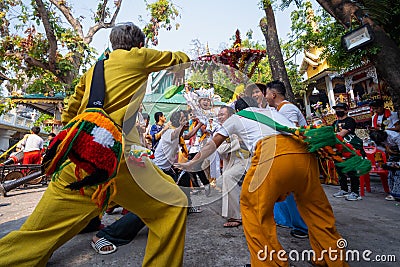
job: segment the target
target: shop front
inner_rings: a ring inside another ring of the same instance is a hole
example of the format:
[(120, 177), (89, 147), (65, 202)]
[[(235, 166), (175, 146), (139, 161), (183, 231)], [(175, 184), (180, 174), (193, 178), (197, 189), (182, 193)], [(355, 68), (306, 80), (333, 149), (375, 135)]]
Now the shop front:
[[(340, 102), (347, 103), (350, 108), (349, 112), (349, 116), (354, 118), (357, 123), (357, 128), (362, 129), (366, 129), (371, 123), (372, 115), (369, 103), (373, 100), (380, 99), (384, 100), (386, 109), (394, 110), (392, 100), (388, 90), (388, 85), (384, 81), (380, 80), (373, 65), (369, 63), (345, 73), (340, 74), (328, 68), (324, 69), (310, 77), (307, 81), (308, 85), (308, 89), (304, 97), (308, 117), (313, 120), (320, 119), (326, 124), (330, 124), (335, 118), (334, 113), (331, 107)], [(310, 65), (306, 65), (302, 68), (309, 74), (315, 66)]]

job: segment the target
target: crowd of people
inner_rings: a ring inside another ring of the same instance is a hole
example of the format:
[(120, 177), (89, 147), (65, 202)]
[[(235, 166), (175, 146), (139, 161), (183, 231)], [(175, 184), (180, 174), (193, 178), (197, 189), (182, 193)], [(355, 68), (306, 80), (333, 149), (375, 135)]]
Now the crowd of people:
[[(149, 230), (146, 252), (143, 261), (143, 266), (182, 266), (187, 214), (202, 212), (193, 202), (192, 195), (200, 191), (209, 197), (216, 180), (222, 182), (222, 203), (221, 214), (227, 221), (220, 227), (243, 227), (250, 254), (251, 266), (288, 266), (288, 262), (276, 254), (261, 261), (259, 253), (265, 246), (274, 251), (284, 250), (277, 239), (276, 226), (290, 227), (290, 234), (296, 238), (309, 238), (312, 249), (321, 257), (313, 261), (320, 266), (348, 266), (343, 259), (334, 260), (322, 251), (337, 247), (339, 252), (344, 249), (336, 246), (341, 237), (335, 226), (335, 219), (331, 207), (319, 180), (319, 165), (315, 154), (309, 152), (305, 145), (290, 135), (283, 133), (268, 125), (261, 119), (253, 119), (246, 116), (266, 117), (282, 125), (293, 128), (308, 125), (298, 106), (286, 100), (286, 88), (281, 81), (272, 81), (266, 84), (248, 84), (244, 95), (230, 106), (213, 107), (212, 92), (207, 90), (186, 90), (184, 96), (189, 106), (188, 110), (176, 110), (168, 118), (161, 111), (154, 114), (155, 124), (150, 126), (150, 116), (144, 112), (141, 103), (145, 90), (143, 86), (149, 73), (190, 61), (183, 52), (161, 52), (144, 47), (144, 34), (139, 28), (131, 23), (114, 26), (109, 36), (113, 49), (104, 64), (105, 68), (106, 99), (104, 109), (118, 126), (123, 124), (128, 105), (135, 115), (136, 125), (125, 137), (126, 146), (152, 151), (152, 157), (142, 158), (140, 164), (123, 158), (115, 179), (115, 188), (109, 206), (119, 205), (128, 211), (125, 216), (96, 233), (90, 244), (100, 254), (112, 254), (119, 246), (129, 243), (143, 227), (147, 226)], [(83, 192), (69, 190), (65, 186), (76, 180), (76, 169), (74, 163), (70, 163), (57, 174), (57, 179), (51, 183), (34, 211), (21, 228), (0, 239), (0, 266), (44, 266), (55, 250), (84, 229), (90, 221), (100, 216), (101, 211), (91, 200), (95, 187), (86, 188)], [(64, 124), (84, 111), (89, 98), (89, 90), (93, 73), (92, 67), (80, 80), (62, 116)], [(356, 173), (343, 172), (338, 168), (341, 190), (334, 197), (344, 197), (348, 200), (359, 200), (359, 178)], [(354, 135), (354, 122), (347, 116), (348, 106), (342, 102), (334, 106), (338, 119), (334, 124), (336, 133), (345, 138)], [(389, 131), (396, 132), (398, 122), (394, 119), (384, 134), (374, 136), (377, 143), (392, 147), (400, 145), (398, 135), (394, 136)], [(383, 119), (372, 119), (377, 128), (393, 115), (386, 112)], [(391, 185), (392, 191), (400, 187), (398, 180)], [(348, 191), (347, 176), (351, 177), (351, 189)], [(397, 190), (390, 196), (397, 197)], [(285, 167), (289, 161), (292, 168)], [(222, 160), (222, 172), (219, 167)]]

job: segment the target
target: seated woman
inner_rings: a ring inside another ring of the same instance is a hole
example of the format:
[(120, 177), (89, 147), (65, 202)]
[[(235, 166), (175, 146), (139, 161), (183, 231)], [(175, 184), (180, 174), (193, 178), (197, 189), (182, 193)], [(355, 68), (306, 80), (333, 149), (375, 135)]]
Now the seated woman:
[(400, 133), (395, 131), (387, 130), (380, 130), (376, 131), (372, 131), (370, 134), (370, 137), (377, 145), (385, 147), (386, 152), (389, 156), (388, 160), (385, 167), (389, 170), (388, 182), (390, 193), (385, 199), (389, 201), (400, 199), (400, 137)]

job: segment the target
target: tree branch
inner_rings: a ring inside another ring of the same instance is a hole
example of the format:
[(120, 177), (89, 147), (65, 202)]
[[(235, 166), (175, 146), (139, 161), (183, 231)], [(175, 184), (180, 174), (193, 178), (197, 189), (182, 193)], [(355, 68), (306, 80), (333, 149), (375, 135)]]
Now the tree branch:
[[(51, 71), (49, 65), (44, 63), (43, 62), (36, 59), (27, 55), (24, 56), (25, 63), (27, 63), (29, 65), (34, 66), (47, 70)], [(55, 72), (54, 70), (54, 72), (52, 71), (54, 74)]]
[(101, 19), (100, 21), (90, 28), (87, 34), (83, 39), (86, 44), (88, 44), (92, 41), (94, 34), (98, 31), (103, 28), (110, 28), (114, 26), (115, 24), (116, 19), (120, 10), (121, 4), (122, 4), (122, 0), (117, 0), (119, 1), (115, 2), (116, 8), (113, 15), (112, 16), (110, 22), (105, 22), (105, 17), (104, 10), (108, 1), (104, 0), (103, 5), (103, 9)]
[(348, 28), (350, 20), (352, 15), (355, 14), (358, 18), (362, 18), (364, 24), (369, 24), (371, 27), (375, 36), (374, 41), (375, 45), (381, 48), (377, 54), (370, 55), (369, 58), (373, 63), (381, 79), (385, 80), (390, 85), (388, 89), (392, 97), (393, 104), (396, 110), (398, 110), (400, 106), (400, 70), (396, 67), (400, 59), (400, 51), (398, 46), (392, 38), (385, 32), (383, 28), (376, 23), (369, 17), (365, 17), (363, 11), (354, 3), (348, 0), (317, 0), (317, 2), (335, 18), (339, 22), (343, 25)]
[(101, 13), (100, 20), (100, 21), (104, 21), (105, 20), (106, 12), (105, 12), (108, 1), (109, 0), (103, 0), (102, 11), (101, 9), (100, 15)]
[(51, 72), (55, 72), (56, 68), (56, 62), (57, 44), (57, 40), (50, 22), (48, 14), (46, 9), (42, 1), (43, 0), (36, 0), (37, 8), (45, 29), (47, 40), (48, 38), (49, 46), (49, 52), (48, 67)]
[(296, 55), (299, 54), (299, 51), (296, 50), (296, 51), (291, 54), (293, 55), (291, 55), (285, 59), (284, 58), (284, 62), (287, 62)]
[(53, 0), (48, 0), (57, 7), (61, 12), (74, 29), (82, 39), (84, 36), (83, 32), (83, 28), (79, 20), (75, 19), (71, 12), (70, 13), (70, 8), (65, 5), (66, 3), (66, 1)]
[[(346, 0), (336, 1), (316, 0), (330, 15), (336, 19), (336, 21), (340, 23), (345, 29), (349, 29), (351, 22), (352, 17), (359, 9), (355, 4), (351, 2)], [(336, 11), (340, 10), (341, 12), (339, 13)]]

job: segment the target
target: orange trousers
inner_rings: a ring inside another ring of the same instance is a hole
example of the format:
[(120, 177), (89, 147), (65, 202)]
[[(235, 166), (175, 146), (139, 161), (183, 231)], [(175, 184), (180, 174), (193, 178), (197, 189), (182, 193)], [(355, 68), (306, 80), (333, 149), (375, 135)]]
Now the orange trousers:
[[(243, 226), (251, 257), (251, 266), (289, 266), (288, 253), (284, 251), (277, 238), (276, 227), (273, 214), (273, 210), (275, 202), (284, 200), (289, 193), (293, 192), (300, 213), (308, 227), (310, 244), (316, 256), (312, 261), (319, 266), (348, 266), (344, 260), (339, 260), (345, 258), (345, 251), (337, 248), (337, 242), (341, 237), (336, 230), (333, 212), (328, 200), (320, 184), (317, 158), (312, 154), (308, 153), (302, 144), (291, 137), (278, 135), (261, 140), (257, 143), (255, 154), (252, 159), (251, 166), (244, 180), (241, 196), (241, 206)], [(322, 251), (331, 249), (339, 251), (332, 257)], [(335, 255), (340, 259), (335, 260)]]

